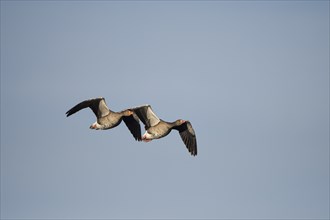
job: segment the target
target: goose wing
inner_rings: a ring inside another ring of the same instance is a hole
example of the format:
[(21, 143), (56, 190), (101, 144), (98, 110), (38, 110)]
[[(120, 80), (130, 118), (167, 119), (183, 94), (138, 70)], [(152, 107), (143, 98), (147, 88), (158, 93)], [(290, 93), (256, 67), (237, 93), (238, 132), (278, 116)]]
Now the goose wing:
[(123, 120), (133, 136), (137, 141), (141, 141), (141, 130), (138, 116), (133, 112), (134, 113), (129, 116), (125, 116), (124, 115)]
[(186, 146), (191, 155), (196, 156), (197, 154), (197, 142), (195, 132), (190, 122), (188, 121), (186, 121), (186, 122), (174, 128), (174, 129), (178, 130), (181, 137), (181, 138)]
[(158, 124), (160, 121), (160, 120), (153, 111), (150, 105), (146, 105), (138, 107), (132, 109), (134, 112), (139, 118), (143, 123), (145, 125), (145, 129), (147, 129)]
[(94, 113), (97, 118), (100, 118), (108, 114), (109, 114), (110, 111), (105, 102), (105, 99), (103, 98), (94, 98), (96, 99), (91, 99), (83, 101), (78, 104), (66, 112), (67, 117), (81, 110), (82, 109), (89, 107)]

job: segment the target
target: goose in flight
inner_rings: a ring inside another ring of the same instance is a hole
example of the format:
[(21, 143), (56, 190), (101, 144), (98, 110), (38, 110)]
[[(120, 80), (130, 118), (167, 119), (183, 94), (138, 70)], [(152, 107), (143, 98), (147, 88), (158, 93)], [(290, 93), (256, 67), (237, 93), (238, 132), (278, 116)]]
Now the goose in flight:
[(138, 117), (136, 116), (134, 112), (128, 109), (118, 112), (111, 111), (107, 106), (104, 98), (102, 97), (100, 98), (96, 98), (83, 101), (76, 105), (66, 112), (67, 117), (85, 108), (89, 107), (94, 113), (97, 119), (97, 121), (93, 123), (90, 127), (90, 129), (103, 130), (114, 128), (120, 124), (122, 120), (123, 120), (133, 136), (136, 141), (141, 141), (141, 130)]
[(191, 155), (196, 156), (197, 154), (197, 145), (196, 136), (192, 126), (190, 122), (185, 120), (179, 119), (173, 122), (167, 122), (160, 119), (156, 115), (153, 111), (150, 105), (144, 105), (139, 107), (134, 108), (130, 109), (135, 112), (135, 113), (143, 123), (146, 131), (142, 138), (143, 141), (148, 142), (154, 139), (158, 139), (166, 136), (170, 133), (172, 129), (178, 130), (179, 133), (183, 141)]

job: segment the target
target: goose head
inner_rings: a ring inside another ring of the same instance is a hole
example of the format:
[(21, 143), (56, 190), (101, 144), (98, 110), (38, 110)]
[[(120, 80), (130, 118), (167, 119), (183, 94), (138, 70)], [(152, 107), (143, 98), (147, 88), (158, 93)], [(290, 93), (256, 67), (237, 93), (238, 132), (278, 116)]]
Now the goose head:
[(182, 119), (179, 119), (174, 122), (176, 126), (179, 126), (185, 123), (186, 121)]

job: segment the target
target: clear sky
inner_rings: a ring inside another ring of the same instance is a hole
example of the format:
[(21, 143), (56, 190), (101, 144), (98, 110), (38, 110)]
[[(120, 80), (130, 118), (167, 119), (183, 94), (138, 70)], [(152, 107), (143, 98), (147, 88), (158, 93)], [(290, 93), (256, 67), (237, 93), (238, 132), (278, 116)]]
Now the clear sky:
[[(1, 1), (1, 218), (189, 218), (215, 219), (252, 218), (292, 218), (329, 219), (329, 1), (84, 1)], [(124, 124), (112, 130), (95, 131), (88, 128), (96, 119), (88, 108), (66, 119), (65, 112), (81, 100), (104, 96), (109, 107), (115, 111), (147, 103), (151, 105), (158, 116), (169, 122), (179, 118), (190, 120), (197, 134), (198, 156), (192, 158), (175, 130), (166, 138), (148, 143), (135, 142)]]

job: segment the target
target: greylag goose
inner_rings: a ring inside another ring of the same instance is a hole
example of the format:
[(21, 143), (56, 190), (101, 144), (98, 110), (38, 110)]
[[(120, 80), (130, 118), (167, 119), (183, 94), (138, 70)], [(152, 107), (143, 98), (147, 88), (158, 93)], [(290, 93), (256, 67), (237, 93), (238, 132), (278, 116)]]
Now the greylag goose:
[(90, 127), (90, 129), (103, 130), (114, 128), (120, 124), (122, 120), (123, 120), (133, 136), (137, 141), (141, 141), (141, 130), (138, 117), (136, 116), (134, 112), (128, 109), (118, 112), (114, 112), (109, 109), (106, 104), (105, 99), (101, 97), (101, 98), (90, 99), (81, 102), (66, 112), (67, 117), (85, 108), (89, 107), (94, 113), (97, 119), (97, 121), (93, 123)]
[(146, 131), (142, 138), (143, 141), (148, 142), (154, 139), (158, 139), (166, 136), (170, 133), (172, 129), (178, 130), (181, 137), (188, 150), (193, 156), (197, 156), (197, 145), (196, 136), (192, 126), (190, 122), (185, 120), (179, 119), (173, 122), (167, 122), (162, 120), (156, 116), (152, 109), (150, 105), (146, 105), (130, 109), (135, 112), (135, 113), (143, 123)]

